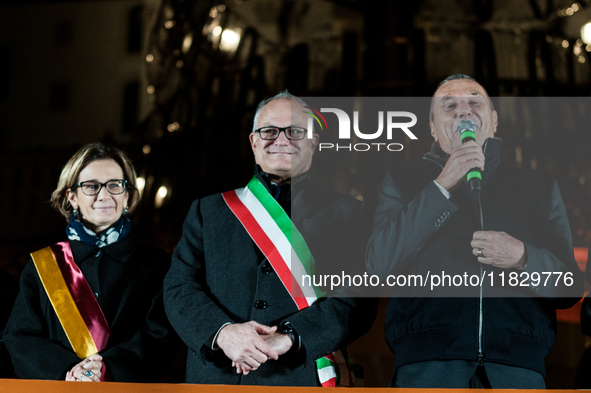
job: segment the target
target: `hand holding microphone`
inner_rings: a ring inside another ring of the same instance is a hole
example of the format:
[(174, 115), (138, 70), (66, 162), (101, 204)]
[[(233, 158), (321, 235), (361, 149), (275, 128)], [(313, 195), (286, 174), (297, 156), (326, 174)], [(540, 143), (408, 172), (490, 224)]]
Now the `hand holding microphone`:
[(460, 130), (464, 130), (463, 134), (467, 134), (462, 139), (462, 144), (453, 150), (443, 170), (436, 180), (440, 185), (450, 192), (454, 190), (467, 175), (478, 170), (478, 175), (472, 174), (471, 179), (476, 179), (480, 181), (480, 172), (484, 170), (485, 158), (482, 148), (475, 142), (475, 132), (477, 128), (475, 123), (470, 120), (463, 120), (458, 126), (457, 132), (461, 134)]

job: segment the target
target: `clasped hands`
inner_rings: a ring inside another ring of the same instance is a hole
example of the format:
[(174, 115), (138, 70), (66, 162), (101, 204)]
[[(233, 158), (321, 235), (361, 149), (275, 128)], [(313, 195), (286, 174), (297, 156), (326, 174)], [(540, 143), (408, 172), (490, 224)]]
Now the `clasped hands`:
[(99, 382), (102, 374), (102, 358), (99, 354), (95, 354), (91, 356), (84, 359), (79, 363), (66, 373), (66, 381)]
[(230, 324), (223, 327), (220, 331), (216, 340), (216, 344), (232, 362), (232, 367), (236, 367), (236, 372), (246, 375), (251, 371), (257, 370), (260, 365), (271, 359), (276, 360), (282, 355), (291, 349), (293, 344), (290, 335), (277, 332), (277, 326), (272, 327), (260, 324), (254, 321), (238, 324)]

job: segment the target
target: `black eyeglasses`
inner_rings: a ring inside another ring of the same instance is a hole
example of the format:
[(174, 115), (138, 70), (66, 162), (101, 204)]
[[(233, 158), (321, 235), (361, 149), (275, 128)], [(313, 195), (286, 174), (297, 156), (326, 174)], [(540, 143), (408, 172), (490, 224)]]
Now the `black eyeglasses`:
[(254, 134), (258, 132), (262, 139), (267, 140), (276, 140), (283, 131), (289, 140), (301, 140), (305, 138), (307, 131), (305, 128), (288, 126), (289, 127), (263, 127), (258, 129), (254, 131)]
[(98, 195), (104, 186), (111, 195), (117, 195), (121, 194), (125, 191), (128, 181), (126, 180), (113, 179), (103, 183), (96, 181), (87, 181), (81, 182), (72, 187), (73, 190), (77, 187), (80, 187), (83, 193), (88, 196), (93, 196)]

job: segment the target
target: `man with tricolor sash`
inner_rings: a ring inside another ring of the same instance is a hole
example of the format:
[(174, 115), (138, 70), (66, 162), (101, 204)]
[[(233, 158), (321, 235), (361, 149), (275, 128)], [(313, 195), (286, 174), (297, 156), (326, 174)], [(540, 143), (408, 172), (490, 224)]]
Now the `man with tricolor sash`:
[(302, 285), (301, 275), (321, 272), (324, 264), (357, 263), (361, 268), (367, 235), (363, 231), (360, 202), (322, 187), (315, 187), (309, 167), (320, 136), (314, 132), (308, 134), (305, 102), (285, 91), (262, 102), (256, 112), (250, 140), (256, 163), (255, 174), (246, 187), (196, 200), (193, 204), (184, 225), (182, 238), (175, 251), (171, 268), (165, 280), (165, 307), (171, 323), (188, 347), (186, 381), (191, 383), (318, 386), (354, 385), (354, 378), (345, 347), (370, 329), (377, 306), (373, 300), (344, 297), (326, 297), (318, 288)]

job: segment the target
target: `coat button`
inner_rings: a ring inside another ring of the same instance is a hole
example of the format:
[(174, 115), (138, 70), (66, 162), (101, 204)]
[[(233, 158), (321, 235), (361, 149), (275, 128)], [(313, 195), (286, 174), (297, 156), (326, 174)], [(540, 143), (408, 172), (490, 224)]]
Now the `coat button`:
[(99, 293), (98, 292), (94, 292), (94, 297), (95, 295), (96, 299), (99, 299)]
[(261, 271), (265, 274), (270, 274), (273, 270), (269, 263), (264, 263), (261, 267)]
[(268, 304), (266, 301), (258, 300), (257, 300), (254, 305), (255, 308), (259, 309), (263, 309), (267, 308)]

